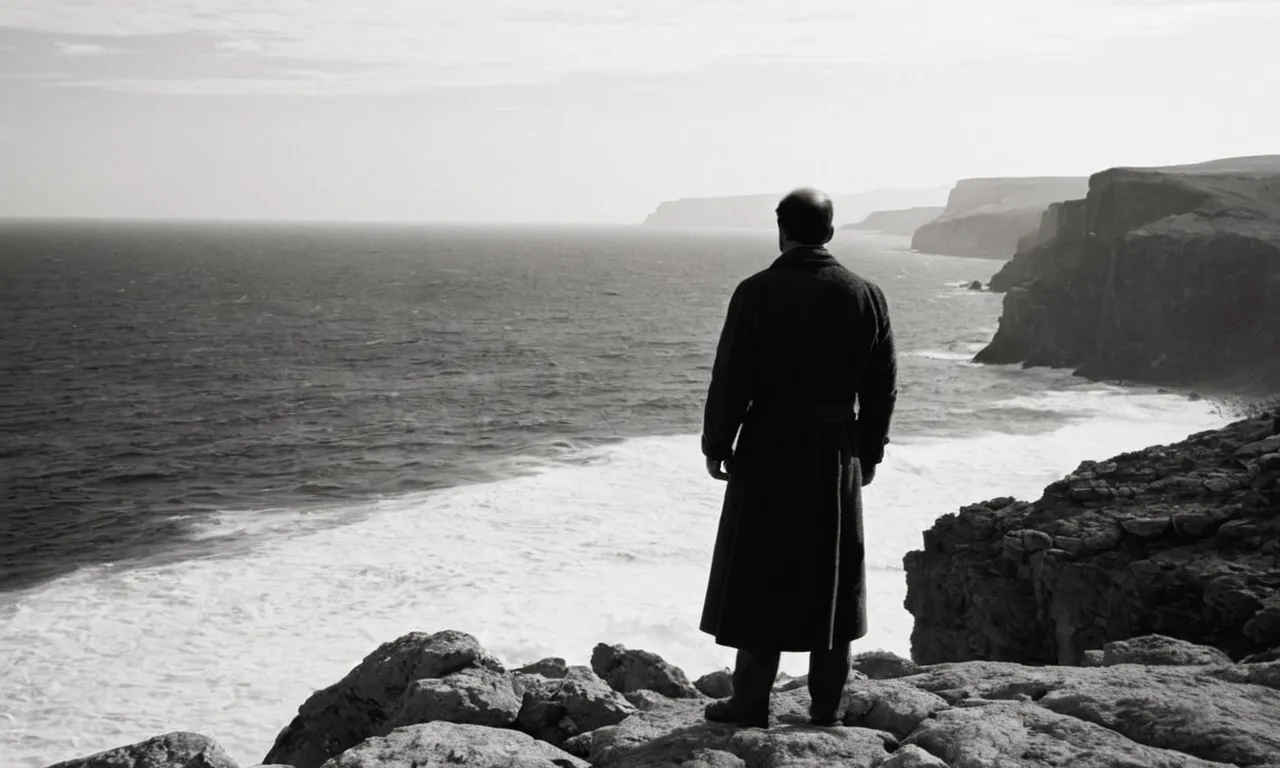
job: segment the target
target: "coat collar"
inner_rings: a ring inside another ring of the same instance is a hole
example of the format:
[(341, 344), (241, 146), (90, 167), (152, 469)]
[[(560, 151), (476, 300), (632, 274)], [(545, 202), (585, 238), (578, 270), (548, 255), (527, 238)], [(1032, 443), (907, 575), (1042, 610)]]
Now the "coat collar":
[(792, 248), (783, 253), (772, 263), (771, 267), (787, 266), (801, 264), (821, 264), (836, 263), (834, 256), (823, 246), (809, 246), (803, 245)]

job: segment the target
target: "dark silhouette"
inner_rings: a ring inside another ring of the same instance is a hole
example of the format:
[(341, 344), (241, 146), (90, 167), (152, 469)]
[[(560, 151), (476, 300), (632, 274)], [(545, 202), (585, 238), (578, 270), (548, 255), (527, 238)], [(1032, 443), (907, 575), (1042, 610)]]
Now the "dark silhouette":
[(860, 488), (870, 483), (882, 458), (896, 398), (896, 359), (886, 300), (879, 287), (842, 266), (825, 247), (834, 234), (832, 202), (822, 191), (801, 188), (784, 197), (776, 209), (781, 254), (771, 266), (739, 283), (732, 296), (718, 347), (705, 410), (702, 445), (709, 474), (727, 483), (700, 629), (715, 636), (717, 644), (738, 648), (731, 698), (707, 706), (707, 719), (763, 728), (768, 726), (770, 696), (781, 652), (810, 652), (811, 722), (823, 725), (836, 724), (849, 668), (850, 642), (866, 634), (864, 544)]

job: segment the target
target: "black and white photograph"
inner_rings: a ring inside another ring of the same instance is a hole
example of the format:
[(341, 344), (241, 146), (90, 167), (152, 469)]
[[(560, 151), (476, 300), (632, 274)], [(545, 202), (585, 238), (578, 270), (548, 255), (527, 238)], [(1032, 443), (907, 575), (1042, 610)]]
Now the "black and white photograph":
[(1280, 768), (1280, 0), (0, 0), (0, 768)]

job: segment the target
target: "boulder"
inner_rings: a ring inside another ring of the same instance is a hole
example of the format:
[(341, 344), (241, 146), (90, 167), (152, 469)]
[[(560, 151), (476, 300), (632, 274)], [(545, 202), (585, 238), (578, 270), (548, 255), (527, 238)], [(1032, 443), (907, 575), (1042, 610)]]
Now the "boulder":
[(538, 675), (542, 677), (556, 679), (565, 677), (568, 673), (569, 668), (564, 658), (549, 657), (518, 668), (513, 672), (517, 675), (528, 674)]
[[(263, 762), (291, 765), (295, 768), (317, 768), (326, 761), (371, 737), (386, 733), (394, 717), (401, 724), (411, 711), (421, 712), (436, 706), (426, 700), (430, 691), (444, 693), (457, 702), (463, 697), (432, 686), (414, 688), (410, 698), (416, 703), (402, 703), (401, 699), (417, 681), (439, 678), (464, 670), (475, 669), (501, 674), (505, 671), (499, 661), (483, 649), (473, 636), (460, 632), (449, 630), (430, 634), (415, 631), (382, 645), (366, 657), (341, 680), (315, 693), (302, 704), (296, 717), (279, 735)], [(484, 712), (486, 717), (493, 716), (490, 706), (509, 711), (510, 702), (495, 691), (490, 702), (476, 707), (472, 714)], [(467, 676), (464, 686), (478, 686), (487, 690), (488, 682), (482, 677)]]
[(712, 698), (721, 699), (731, 697), (733, 692), (732, 675), (732, 670), (727, 668), (706, 674), (694, 681), (694, 687), (703, 694)]
[(886, 760), (880, 764), (878, 768), (948, 768), (945, 762), (921, 748), (913, 744), (904, 744), (898, 749)]
[(58, 763), (48, 768), (239, 768), (236, 764), (214, 740), (201, 734), (189, 732), (172, 732), (129, 745), (103, 751), (86, 757), (73, 759)]
[(472, 768), (590, 768), (589, 764), (553, 746), (516, 731), (438, 721), (395, 729), (384, 736), (370, 738), (324, 763), (323, 768), (406, 768), (412, 766), (428, 767), (454, 765)]
[(620, 722), (638, 711), (634, 706), (586, 667), (567, 667), (565, 675), (559, 679), (519, 673), (515, 677), (516, 687), (523, 692), (523, 700), (519, 710), (519, 728), (526, 733), (555, 745), (561, 745), (574, 736)]
[(881, 681), (863, 680), (846, 686), (843, 722), (847, 725), (887, 732), (904, 739), (926, 719), (949, 706), (948, 702), (938, 695), (898, 681)]
[(439, 721), (504, 728), (514, 726), (521, 711), (521, 699), (516, 696), (509, 675), (483, 667), (475, 667), (455, 671), (441, 678), (429, 678), (413, 681), (404, 692), (384, 724), (375, 731), (380, 735), (403, 726)]
[(884, 650), (873, 650), (855, 654), (851, 661), (852, 670), (874, 680), (890, 679), (915, 674), (920, 671), (920, 666), (913, 661)]
[(608, 645), (601, 643), (594, 648), (591, 659), (591, 668), (615, 690), (624, 693), (642, 690), (651, 690), (671, 698), (697, 698), (701, 695), (688, 679), (683, 671), (667, 662), (655, 653), (641, 650), (629, 650), (621, 645)]
[(1107, 643), (1103, 648), (1103, 665), (1108, 666), (1120, 664), (1169, 665), (1230, 664), (1232, 659), (1219, 649), (1157, 634), (1152, 634), (1131, 639)]

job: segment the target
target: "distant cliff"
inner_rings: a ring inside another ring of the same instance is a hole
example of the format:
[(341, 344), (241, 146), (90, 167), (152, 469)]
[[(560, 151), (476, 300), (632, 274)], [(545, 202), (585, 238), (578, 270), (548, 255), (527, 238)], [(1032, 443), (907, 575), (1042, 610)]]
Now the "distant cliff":
[(993, 290), (1007, 290), (999, 329), (991, 344), (975, 357), (978, 362), (1072, 367), (1089, 378), (1120, 379), (1257, 394), (1280, 391), (1280, 156), (1227, 159), (1191, 166), (1146, 169), (1114, 168), (1091, 176), (1087, 197), (1048, 209), (1036, 236), (1027, 239), (1013, 261), (992, 280)]
[(946, 208), (939, 206), (925, 206), (894, 210), (874, 211), (857, 223), (844, 225), (841, 229), (852, 230), (870, 230), (890, 234), (910, 236), (921, 226), (941, 215)]
[[(775, 207), (786, 191), (776, 193), (723, 197), (687, 198), (662, 203), (643, 222), (644, 226), (674, 228), (709, 228), (770, 229), (776, 226)], [(928, 189), (882, 189), (852, 194), (833, 194), (836, 227), (860, 221), (873, 211), (921, 206), (935, 206), (942, 203), (947, 193), (945, 188)]]
[(1036, 178), (985, 178), (960, 180), (950, 193), (947, 204), (941, 215), (916, 229), (912, 241), (912, 249), (923, 252), (1000, 259), (1010, 258), (1018, 248), (1019, 241), (1037, 230), (1044, 210), (1050, 204), (1084, 195), (1087, 179), (1071, 177), (1040, 177)]

